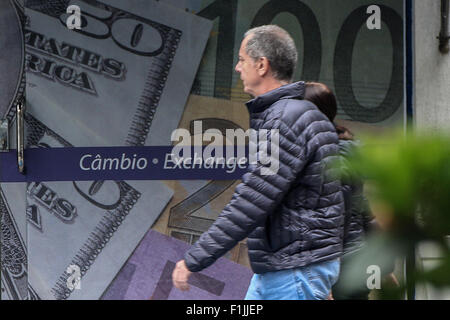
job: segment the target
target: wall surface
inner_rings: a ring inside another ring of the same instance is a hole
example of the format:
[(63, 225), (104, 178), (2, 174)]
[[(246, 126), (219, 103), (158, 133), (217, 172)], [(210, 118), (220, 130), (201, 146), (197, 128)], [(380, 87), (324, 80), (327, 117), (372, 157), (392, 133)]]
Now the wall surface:
[[(415, 97), (414, 116), (416, 127), (422, 129), (444, 130), (450, 133), (450, 54), (442, 54), (438, 48), (439, 40), (435, 37), (439, 35), (441, 25), (440, 18), (440, 7), (441, 1), (435, 0), (416, 0), (414, 5), (415, 53)], [(419, 268), (426, 270), (434, 268), (442, 257), (440, 252), (430, 243), (423, 243), (417, 249), (417, 263)], [(439, 289), (427, 284), (419, 284), (416, 288), (416, 298), (421, 300), (450, 299), (450, 289)]]
[(416, 1), (414, 5), (415, 51), (415, 104), (414, 115), (416, 126), (420, 128), (443, 129), (450, 130), (450, 54), (442, 54), (438, 49), (439, 40), (436, 38), (439, 34), (440, 30), (440, 7), (441, 1), (436, 0)]

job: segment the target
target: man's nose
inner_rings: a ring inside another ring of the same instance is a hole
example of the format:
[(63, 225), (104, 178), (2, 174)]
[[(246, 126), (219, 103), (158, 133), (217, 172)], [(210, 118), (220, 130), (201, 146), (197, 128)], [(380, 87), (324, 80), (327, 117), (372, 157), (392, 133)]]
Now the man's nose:
[(240, 63), (237, 63), (235, 67), (235, 71), (239, 73), (240, 73), (240, 69), (241, 71), (240, 67)]

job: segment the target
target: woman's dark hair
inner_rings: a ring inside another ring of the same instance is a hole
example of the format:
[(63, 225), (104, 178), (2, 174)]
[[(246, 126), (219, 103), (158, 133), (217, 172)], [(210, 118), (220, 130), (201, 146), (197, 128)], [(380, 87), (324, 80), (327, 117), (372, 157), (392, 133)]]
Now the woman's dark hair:
[(328, 117), (331, 122), (333, 122), (336, 116), (337, 112), (337, 104), (335, 96), (329, 87), (322, 83), (314, 82), (305, 82), (305, 94), (304, 99), (310, 101), (316, 105), (322, 113)]
[[(337, 104), (336, 99), (334, 94), (329, 87), (322, 83), (314, 82), (305, 82), (305, 92), (304, 99), (310, 101), (315, 104), (322, 113), (327, 116), (333, 124), (337, 113)], [(351, 140), (353, 139), (353, 135), (350, 130), (342, 126), (335, 126), (337, 131), (341, 139)]]

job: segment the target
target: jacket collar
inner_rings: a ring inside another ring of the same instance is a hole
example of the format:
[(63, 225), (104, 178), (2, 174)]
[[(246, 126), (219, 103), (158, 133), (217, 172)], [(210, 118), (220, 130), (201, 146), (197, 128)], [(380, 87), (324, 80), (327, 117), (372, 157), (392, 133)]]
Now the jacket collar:
[(292, 83), (290, 84), (284, 85), (276, 89), (270, 91), (251, 100), (246, 103), (246, 105), (250, 113), (258, 113), (263, 111), (268, 108), (274, 103), (279, 100), (286, 99), (303, 99), (305, 90), (305, 83), (302, 81)]

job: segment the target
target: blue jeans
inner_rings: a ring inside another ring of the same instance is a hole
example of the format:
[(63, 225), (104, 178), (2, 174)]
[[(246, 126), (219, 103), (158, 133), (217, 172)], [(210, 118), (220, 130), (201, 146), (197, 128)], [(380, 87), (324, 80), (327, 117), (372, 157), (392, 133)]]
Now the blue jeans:
[(253, 276), (246, 295), (245, 300), (320, 300), (327, 299), (333, 285), (337, 282), (340, 268), (340, 259), (334, 259), (334, 260), (322, 262), (298, 268), (265, 273), (263, 274), (256, 274)]

